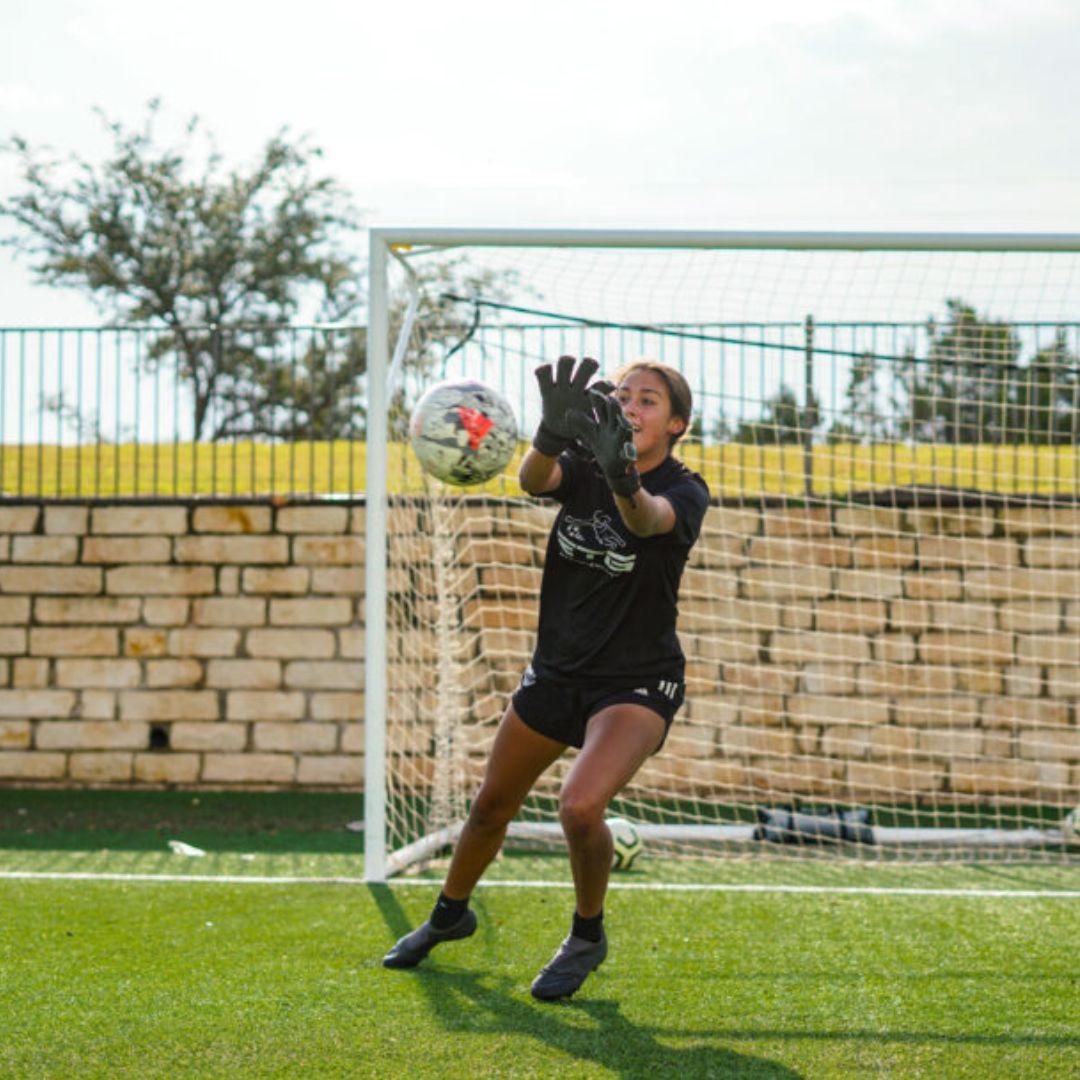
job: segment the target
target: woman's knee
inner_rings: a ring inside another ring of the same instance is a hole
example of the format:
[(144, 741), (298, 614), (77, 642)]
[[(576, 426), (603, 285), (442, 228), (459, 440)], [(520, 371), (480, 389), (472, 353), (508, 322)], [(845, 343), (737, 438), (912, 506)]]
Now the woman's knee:
[(495, 791), (489, 791), (482, 787), (470, 807), (469, 820), (472, 825), (482, 829), (495, 829), (505, 827), (517, 813), (518, 804)]
[(567, 836), (586, 833), (602, 825), (607, 803), (588, 792), (571, 789), (563, 792), (560, 798), (559, 812), (560, 822)]

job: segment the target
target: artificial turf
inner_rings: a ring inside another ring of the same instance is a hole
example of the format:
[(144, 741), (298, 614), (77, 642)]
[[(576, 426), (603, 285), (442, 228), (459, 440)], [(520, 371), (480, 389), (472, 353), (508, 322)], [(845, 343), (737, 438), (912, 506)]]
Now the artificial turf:
[[(395, 938), (426, 916), (435, 886), (152, 880), (1, 879), (0, 884), (0, 1075), (15, 1077), (650, 1077), (1070, 1077), (1080, 1073), (1080, 970), (1080, 872), (1069, 866), (930, 867), (809, 865), (800, 872), (806, 882), (997, 888), (1013, 896), (612, 890), (606, 907), (611, 956), (569, 1004), (541, 1005), (529, 997), (528, 984), (568, 929), (570, 890), (508, 884), (546, 871), (537, 860), (508, 858), (492, 868), (493, 886), (474, 894), (481, 927), (472, 940), (442, 947), (416, 972), (386, 972), (378, 961)], [(193, 836), (184, 796), (123, 798), (4, 792), (0, 798), (0, 871), (215, 874), (298, 869), (298, 876), (361, 876), (360, 855), (352, 850), (318, 850), (320, 835), (357, 847), (357, 835), (344, 828), (350, 803), (290, 814), (287, 800), (255, 798), (195, 804), (210, 854), (197, 860), (170, 855), (163, 842), (174, 831)], [(723, 868), (728, 883), (792, 879), (781, 864), (739, 862)], [(648, 885), (667, 875), (646, 857), (638, 871), (617, 881)], [(1019, 895), (1041, 889), (1069, 895)]]

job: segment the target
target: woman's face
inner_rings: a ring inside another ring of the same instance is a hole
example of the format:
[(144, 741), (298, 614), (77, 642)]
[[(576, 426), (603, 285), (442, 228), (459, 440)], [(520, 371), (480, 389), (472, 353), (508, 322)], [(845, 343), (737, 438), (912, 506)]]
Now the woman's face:
[(629, 373), (615, 390), (614, 395), (634, 430), (634, 440), (640, 467), (643, 460), (647, 462), (667, 456), (670, 445), (670, 437), (683, 431), (685, 424), (681, 418), (673, 416), (669, 392), (665, 380), (656, 372), (646, 369), (638, 369)]

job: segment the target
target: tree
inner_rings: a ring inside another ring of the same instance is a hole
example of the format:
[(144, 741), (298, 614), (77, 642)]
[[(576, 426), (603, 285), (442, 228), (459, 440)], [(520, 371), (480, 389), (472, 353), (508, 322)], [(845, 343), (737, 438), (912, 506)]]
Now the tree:
[(947, 300), (948, 319), (943, 327), (930, 326), (931, 338), (927, 358), (920, 362), (911, 350), (900, 365), (907, 387), (907, 413), (901, 424), (904, 434), (921, 442), (956, 443), (1002, 443), (1010, 441), (1011, 408), (1021, 351), (1020, 339), (1012, 324), (980, 318), (973, 307), (958, 298)]
[(334, 180), (314, 173), (321, 151), (283, 130), (267, 141), (253, 167), (227, 170), (212, 137), (204, 134), (197, 117), (187, 123), (184, 143), (178, 148), (161, 145), (155, 132), (161, 104), (154, 100), (140, 131), (101, 117), (112, 146), (107, 161), (97, 166), (72, 155), (63, 163), (16, 135), (2, 148), (18, 158), (24, 188), (0, 206), (0, 214), (17, 226), (5, 243), (28, 260), (38, 282), (86, 291), (106, 316), (120, 323), (159, 326), (166, 332), (154, 336), (145, 364), (151, 369), (175, 357), (179, 377), (192, 389), (195, 438), (280, 432), (287, 413), (292, 434), (328, 438), (349, 430), (360, 404), (365, 343), (357, 330), (338, 355), (316, 336), (303, 345), (303, 355), (282, 355), (279, 327), (302, 314), (320, 322), (337, 322), (354, 316), (363, 300), (363, 273), (352, 244), (360, 223), (348, 197)]
[(812, 431), (820, 423), (820, 412), (818, 403), (812, 391), (805, 407), (800, 405), (795, 391), (785, 384), (781, 386), (775, 395), (764, 402), (761, 419), (755, 420), (740, 421), (733, 441), (758, 445), (803, 444), (808, 432)]

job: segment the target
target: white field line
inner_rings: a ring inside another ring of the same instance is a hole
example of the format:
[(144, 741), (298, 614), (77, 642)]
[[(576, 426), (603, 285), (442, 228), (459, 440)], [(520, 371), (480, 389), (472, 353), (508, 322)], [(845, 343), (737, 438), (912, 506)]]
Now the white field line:
[[(1009, 889), (866, 886), (792, 885), (760, 883), (733, 884), (715, 883), (653, 883), (612, 881), (609, 888), (623, 891), (749, 893), (891, 896), (933, 896), (965, 898), (1069, 899), (1080, 900), (1080, 889)], [(29, 880), (267, 885), (344, 885), (361, 886), (367, 884), (362, 878), (341, 876), (319, 877), (81, 872), (22, 871), (0, 871), (0, 880)], [(479, 888), (572, 889), (572, 883), (535, 880), (481, 882)], [(392, 887), (419, 886), (434, 888), (440, 884), (439, 879), (401, 878), (390, 881)]]

